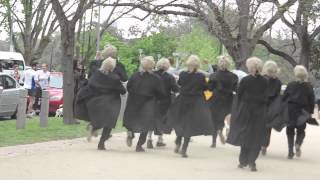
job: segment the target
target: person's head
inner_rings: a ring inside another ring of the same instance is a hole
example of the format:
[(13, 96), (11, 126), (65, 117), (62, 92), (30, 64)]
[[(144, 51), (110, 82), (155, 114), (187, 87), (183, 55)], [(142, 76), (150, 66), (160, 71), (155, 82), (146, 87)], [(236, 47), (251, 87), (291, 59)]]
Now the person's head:
[(96, 54), (95, 59), (98, 60), (102, 60), (103, 59), (101, 51), (96, 51)]
[(108, 44), (108, 46), (107, 44), (102, 52), (102, 58), (105, 59), (109, 57), (112, 57), (113, 59), (117, 59), (117, 48), (114, 46), (110, 44)]
[(169, 69), (170, 65), (170, 61), (166, 58), (162, 58), (157, 62), (156, 67), (158, 70), (162, 70), (167, 71)]
[(200, 65), (200, 60), (198, 56), (196, 55), (190, 55), (187, 60), (186, 65), (189, 72), (196, 72), (198, 69)]
[(110, 57), (108, 58), (103, 61), (101, 66), (99, 70), (103, 73), (106, 74), (108, 74), (114, 70), (116, 65), (116, 60)]
[(145, 57), (141, 59), (141, 65), (142, 71), (147, 72), (151, 72), (153, 69), (155, 65), (155, 62), (153, 57), (151, 56), (145, 56)]
[(45, 73), (48, 69), (48, 65), (44, 63), (41, 65), (41, 68)]
[(221, 70), (228, 70), (230, 67), (230, 63), (231, 65), (230, 59), (226, 56), (219, 56), (217, 57), (218, 63), (218, 68)]
[(295, 66), (294, 70), (294, 74), (297, 81), (303, 82), (307, 82), (308, 80), (308, 74), (307, 70), (304, 66), (300, 65), (296, 65), (298, 66)]
[(32, 65), (31, 63), (31, 67), (33, 70), (37, 70), (37, 65), (38, 64), (34, 63)]
[(246, 66), (248, 70), (248, 72), (252, 75), (254, 75), (261, 74), (263, 65), (262, 59), (261, 61), (260, 59), (256, 57), (252, 57), (246, 60)]
[(264, 63), (262, 73), (263, 75), (267, 75), (267, 76), (275, 78), (275, 76), (276, 78), (280, 70), (278, 67), (277, 63), (271, 60), (268, 60), (268, 61)]
[(14, 71), (17, 71), (15, 72), (19, 71), (19, 67), (16, 63), (13, 67)]

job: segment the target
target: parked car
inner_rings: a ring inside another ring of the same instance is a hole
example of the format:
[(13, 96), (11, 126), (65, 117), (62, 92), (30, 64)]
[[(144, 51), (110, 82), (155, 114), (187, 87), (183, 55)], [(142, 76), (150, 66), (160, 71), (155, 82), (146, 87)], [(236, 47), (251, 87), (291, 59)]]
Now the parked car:
[(0, 93), (0, 116), (3, 117), (8, 117), (15, 118), (16, 112), (17, 114), (17, 109), (19, 102), (19, 93), (20, 89), (23, 89), (23, 87), (20, 87), (19, 83), (13, 78), (9, 75), (5, 73), (0, 73), (0, 85), (2, 89), (2, 93)]
[(59, 109), (59, 105), (63, 105), (63, 73), (59, 72), (51, 72), (50, 75), (49, 90), (48, 88), (49, 94), (49, 113), (50, 115), (54, 115), (55, 114), (57, 109)]
[(13, 52), (0, 51), (0, 64), (2, 65), (2, 69), (4, 73), (10, 74), (10, 75), (14, 73), (14, 66), (17, 65), (19, 69), (20, 77), (21, 75), (20, 81), (19, 83), (23, 84), (23, 79), (25, 68), (25, 62), (22, 54), (21, 53)]

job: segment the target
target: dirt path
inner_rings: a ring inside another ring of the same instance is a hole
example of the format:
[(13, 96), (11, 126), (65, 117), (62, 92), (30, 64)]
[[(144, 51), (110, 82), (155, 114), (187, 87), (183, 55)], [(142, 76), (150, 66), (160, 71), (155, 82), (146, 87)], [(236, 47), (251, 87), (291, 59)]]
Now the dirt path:
[(251, 173), (248, 169), (242, 170), (236, 168), (238, 163), (237, 158), (240, 149), (228, 145), (224, 146), (218, 143), (218, 148), (214, 149), (209, 148), (211, 137), (195, 137), (190, 145), (188, 159), (183, 159), (173, 153), (174, 142), (174, 136), (165, 136), (168, 147), (161, 149), (147, 150), (147, 153), (134, 153), (134, 147), (128, 148), (125, 144), (125, 133), (114, 134), (112, 138), (107, 144), (107, 151), (101, 152), (96, 150), (97, 140), (91, 143), (87, 143), (84, 138), (71, 140), (42, 143), (10, 147), (0, 148), (0, 179), (3, 180), (113, 180), (185, 180), (209, 180), (222, 178), (224, 180), (232, 179), (241, 180), (271, 179), (276, 180), (295, 179), (320, 180), (320, 128), (308, 127), (306, 140), (303, 149), (303, 158), (290, 161), (286, 159), (287, 149), (285, 131), (281, 133), (273, 133), (271, 145), (268, 156), (259, 158), (257, 162), (259, 172), (255, 173)]

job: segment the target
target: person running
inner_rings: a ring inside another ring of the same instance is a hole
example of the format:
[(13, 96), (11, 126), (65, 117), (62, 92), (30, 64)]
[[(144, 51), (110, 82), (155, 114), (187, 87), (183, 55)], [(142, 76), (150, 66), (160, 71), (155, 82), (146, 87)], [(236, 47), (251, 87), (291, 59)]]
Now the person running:
[(148, 131), (152, 130), (155, 126), (155, 114), (156, 102), (165, 96), (165, 94), (161, 78), (152, 71), (155, 64), (154, 60), (152, 56), (145, 56), (141, 61), (141, 70), (133, 74), (129, 80), (127, 86), (128, 93), (128, 97), (123, 120), (124, 125), (130, 133), (127, 138), (127, 142), (128, 146), (131, 146), (134, 133), (140, 133), (139, 140), (136, 147), (136, 152), (145, 152), (143, 145), (146, 141)]
[(199, 57), (195, 55), (190, 55), (186, 63), (187, 67), (187, 71), (182, 71), (179, 76), (178, 84), (180, 87), (180, 93), (175, 102), (170, 108), (168, 112), (168, 125), (174, 129), (177, 137), (175, 142), (176, 146), (174, 152), (176, 153), (180, 153), (183, 158), (188, 158), (187, 151), (191, 136), (207, 135), (211, 135), (213, 127), (210, 110), (208, 105), (205, 100), (204, 91), (208, 89), (205, 77), (202, 73), (198, 72), (200, 61)]
[[(315, 98), (313, 90), (313, 86), (308, 81), (308, 72), (304, 66), (299, 65), (294, 68), (294, 73), (296, 80), (289, 83), (284, 93), (283, 98), (284, 101), (288, 102), (289, 122), (287, 123), (287, 127), (286, 131), (288, 143), (288, 159), (293, 159), (295, 154), (294, 151), (294, 146), (295, 148), (297, 157), (300, 157), (302, 153), (301, 151), (301, 147), (303, 143), (305, 137), (306, 121), (302, 122), (299, 122), (300, 117), (305, 114), (309, 114), (309, 116), (314, 113)], [(295, 136), (296, 133), (296, 138)]]
[[(156, 144), (157, 147), (162, 147), (167, 145), (163, 142), (163, 134), (165, 130), (166, 132), (166, 115), (170, 105), (171, 105), (174, 94), (175, 93), (177, 93), (179, 89), (175, 79), (173, 75), (169, 74), (167, 71), (170, 66), (170, 62), (167, 58), (162, 58), (157, 62), (156, 66), (157, 70), (154, 73), (158, 75), (161, 79), (163, 82), (165, 92), (165, 96), (157, 101), (155, 111), (156, 127), (155, 125), (154, 134), (158, 136), (158, 140)], [(153, 148), (152, 137), (153, 130), (148, 133), (147, 149), (148, 148)]]
[[(281, 82), (277, 77), (279, 70), (278, 65), (273, 61), (269, 60), (264, 64), (262, 74), (263, 72), (264, 77), (268, 80), (268, 86), (267, 90), (268, 100), (267, 106), (268, 104), (268, 111), (269, 111), (273, 108), (270, 106), (277, 106), (279, 105), (274, 103), (276, 103), (277, 98), (280, 98), (281, 87), (282, 83)], [(267, 134), (266, 139), (261, 149), (261, 153), (262, 155), (266, 155), (268, 146), (269, 146), (271, 137), (272, 127), (267, 127)], [(272, 119), (267, 119), (267, 122), (270, 122), (271, 120)], [(271, 118), (273, 117), (269, 117), (267, 118)]]
[(27, 107), (27, 117), (31, 117), (35, 115), (35, 113), (33, 107), (35, 101), (36, 91), (35, 82), (36, 70), (37, 64), (32, 64), (30, 69), (26, 70), (24, 76), (24, 88), (27, 90), (29, 103)]
[[(90, 78), (88, 82), (88, 86), (81, 89), (78, 95), (77, 100), (75, 107), (76, 108), (75, 113), (76, 117), (84, 120), (89, 121), (92, 127), (91, 134), (92, 134), (99, 129), (103, 128), (102, 134), (98, 146), (98, 150), (106, 150), (105, 146), (105, 142), (110, 136), (111, 130), (115, 128), (118, 117), (120, 112), (121, 102), (120, 94), (125, 94), (126, 92), (125, 87), (121, 84), (120, 78), (118, 74), (114, 72), (116, 65), (116, 60), (110, 57), (104, 60), (99, 70), (94, 73)], [(86, 111), (80, 113), (84, 113), (88, 116), (83, 116), (78, 113), (76, 113), (82, 111)]]
[(236, 111), (232, 112), (231, 119), (230, 132), (228, 136), (227, 142), (232, 145), (239, 146), (241, 147), (239, 158), (240, 163), (238, 166), (239, 168), (243, 168), (249, 165), (252, 172), (257, 171), (256, 164), (256, 160), (258, 157), (266, 136), (266, 116), (268, 97), (268, 81), (261, 74), (263, 63), (259, 58), (254, 57), (247, 59), (246, 64), (249, 74), (248, 76), (244, 77), (241, 81), (237, 90), (237, 100), (236, 107)]
[(214, 73), (210, 75), (209, 80), (209, 89), (213, 92), (214, 96), (209, 99), (211, 112), (212, 114), (212, 119), (214, 126), (212, 138), (212, 143), (211, 147), (214, 148), (216, 147), (216, 140), (218, 133), (222, 144), (225, 144), (225, 138), (223, 134), (223, 129), (225, 124), (224, 121), (227, 115), (231, 113), (231, 109), (233, 100), (234, 93), (236, 90), (238, 82), (238, 77), (233, 73), (229, 71), (230, 64), (230, 60), (225, 56), (218, 56), (218, 70)]

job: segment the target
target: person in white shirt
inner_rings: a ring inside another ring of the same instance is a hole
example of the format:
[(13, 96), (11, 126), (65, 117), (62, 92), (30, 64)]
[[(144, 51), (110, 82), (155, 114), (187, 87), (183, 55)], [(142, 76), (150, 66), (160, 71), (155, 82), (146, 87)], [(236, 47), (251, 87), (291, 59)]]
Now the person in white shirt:
[(36, 64), (32, 64), (31, 67), (31, 69), (26, 70), (24, 74), (24, 88), (28, 91), (29, 103), (29, 104), (27, 108), (27, 113), (28, 115), (32, 115), (33, 111), (33, 107), (35, 100), (36, 91), (35, 86), (35, 80), (34, 80), (37, 73), (36, 72)]
[(42, 70), (37, 71), (37, 74), (35, 78), (36, 83), (40, 88), (41, 86), (41, 90), (44, 90), (48, 88), (49, 87), (50, 73), (48, 70), (48, 68), (47, 64), (42, 64), (41, 69)]

